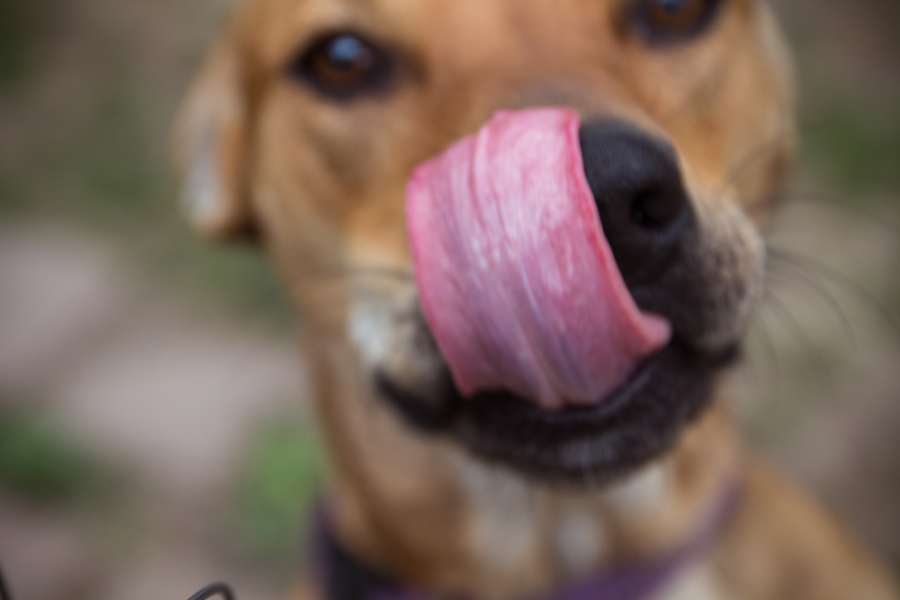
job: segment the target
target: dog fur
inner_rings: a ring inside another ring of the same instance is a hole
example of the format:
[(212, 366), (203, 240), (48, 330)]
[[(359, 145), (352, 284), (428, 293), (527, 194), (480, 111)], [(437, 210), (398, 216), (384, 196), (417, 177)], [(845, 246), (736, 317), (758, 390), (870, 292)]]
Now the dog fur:
[[(685, 320), (702, 320), (694, 343), (713, 350), (740, 339), (762, 290), (765, 255), (760, 233), (790, 174), (794, 137), (790, 59), (770, 10), (757, 0), (726, 0), (708, 31), (685, 43), (650, 44), (629, 32), (621, 17), (627, 2), (619, 0), (245, 0), (238, 5), (217, 38), (191, 90), (177, 127), (176, 153), (185, 181), (185, 207), (197, 229), (220, 240), (250, 235), (259, 240), (277, 266), (301, 316), (315, 378), (317, 411), (330, 453), (330, 490), (338, 539), (355, 556), (412, 587), (447, 597), (494, 599), (528, 596), (619, 562), (658, 556), (688, 538), (713, 508), (726, 482), (743, 480), (745, 494), (736, 517), (708, 555), (683, 571), (663, 597), (669, 600), (880, 599), (899, 598), (882, 567), (819, 506), (748, 453), (729, 413), (727, 381), (718, 379), (711, 405), (681, 431), (674, 446), (663, 456), (610, 482), (552, 482), (478, 457), (453, 438), (413, 428), (379, 393), (377, 375), (385, 372), (408, 389), (428, 390), (439, 384), (444, 371), (419, 310), (404, 219), (404, 188), (415, 166), (484, 124), (496, 110), (552, 105), (572, 107), (584, 116), (615, 116), (669, 142), (675, 148), (702, 234), (696, 262), (712, 292)], [(390, 88), (354, 101), (329, 99), (287, 74), (287, 65), (322, 32), (353, 30), (390, 45), (403, 55)], [(311, 581), (300, 595), (319, 598), (321, 590)]]

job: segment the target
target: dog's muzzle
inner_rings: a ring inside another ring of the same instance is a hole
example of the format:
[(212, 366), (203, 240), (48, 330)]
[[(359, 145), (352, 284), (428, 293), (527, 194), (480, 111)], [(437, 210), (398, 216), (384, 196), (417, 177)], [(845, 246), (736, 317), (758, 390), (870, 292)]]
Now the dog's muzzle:
[(757, 300), (762, 263), (757, 234), (740, 211), (720, 209), (727, 202), (701, 203), (684, 186), (679, 158), (671, 145), (621, 121), (607, 119), (583, 123), (574, 111), (553, 108), (500, 113), (479, 131), (417, 169), (408, 188), (407, 219), (422, 317), (415, 338), (429, 343), (410, 343), (405, 365), (422, 363), (409, 360), (411, 353), (428, 357), (426, 373), (375, 365), (378, 391), (413, 425), (422, 430), (450, 435), (479, 457), (503, 463), (536, 476), (563, 481), (609, 482), (661, 455), (677, 441), (680, 432), (711, 402), (716, 375), (736, 358), (748, 315)]
[(499, 113), (475, 135), (464, 139), (418, 169), (408, 188), (408, 225), (423, 311), (459, 390), (466, 396), (504, 389), (549, 410), (600, 403), (635, 371), (639, 364), (668, 344), (672, 329), (663, 317), (639, 309), (627, 286), (651, 281), (662, 259), (668, 258), (691, 214), (673, 152), (665, 145), (613, 121), (583, 127), (575, 111), (554, 108)]

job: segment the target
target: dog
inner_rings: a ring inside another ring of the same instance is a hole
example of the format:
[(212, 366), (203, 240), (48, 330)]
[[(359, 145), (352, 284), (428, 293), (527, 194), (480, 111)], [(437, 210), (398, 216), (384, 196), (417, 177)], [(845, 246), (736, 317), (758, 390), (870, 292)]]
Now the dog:
[(331, 468), (320, 553), (326, 556), (297, 593), (303, 598), (358, 600), (384, 598), (558, 599), (900, 599), (886, 569), (824, 510), (746, 450), (729, 411), (727, 377), (764, 286), (765, 249), (760, 232), (782, 199), (792, 168), (795, 138), (790, 57), (769, 7), (754, 0), (241, 0), (224, 25), (189, 92), (176, 127), (176, 158), (184, 183), (184, 209), (198, 230), (214, 239), (255, 239), (273, 260), (302, 318), (315, 381), (315, 406), (329, 452)]

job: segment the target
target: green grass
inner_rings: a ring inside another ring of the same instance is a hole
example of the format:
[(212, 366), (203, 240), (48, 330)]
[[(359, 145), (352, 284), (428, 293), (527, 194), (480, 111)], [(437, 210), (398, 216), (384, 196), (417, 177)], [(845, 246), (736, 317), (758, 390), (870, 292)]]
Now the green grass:
[(136, 232), (172, 227), (175, 218), (174, 201), (170, 200), (172, 187), (165, 164), (152, 153), (154, 138), (147, 116), (147, 110), (135, 85), (126, 80), (117, 79), (108, 81), (84, 122), (76, 123), (74, 129), (43, 139), (34, 139), (17, 149), (15, 171), (21, 190), (29, 200), (28, 206), (31, 216), (69, 219), (114, 233), (132, 234)]
[(67, 149), (67, 176), (72, 188), (79, 191), (80, 210), (111, 225), (117, 224), (132, 227), (160, 226), (168, 220), (164, 213), (174, 209), (174, 203), (167, 201), (171, 190), (164, 171), (156, 162), (150, 151), (153, 142), (140, 100), (133, 88), (124, 82), (109, 86), (97, 105), (94, 124), (74, 140), (75, 149)]
[(26, 199), (26, 192), (21, 182), (12, 170), (0, 168), (0, 215), (17, 215), (27, 211), (28, 207), (28, 203)]
[(887, 101), (865, 101), (846, 97), (834, 99), (807, 108), (801, 115), (801, 143), (804, 163), (813, 174), (823, 181), (837, 187), (850, 203), (859, 202), (867, 197), (900, 193), (900, 103)]
[(33, 8), (30, 3), (19, 0), (0, 0), (0, 91), (8, 91), (20, 87), (32, 71), (34, 60), (35, 33), (34, 20), (32, 16)]
[(57, 502), (73, 500), (96, 492), (103, 479), (103, 468), (73, 437), (53, 426), (34, 413), (21, 410), (12, 410), (0, 414), (0, 486), (13, 493), (37, 502)]
[(242, 551), (260, 559), (273, 560), (288, 560), (297, 555), (304, 538), (305, 526), (308, 522), (313, 500), (323, 481), (323, 460), (318, 440), (309, 427), (291, 417), (275, 419), (262, 428), (252, 446), (237, 490), (233, 520), (235, 543)]

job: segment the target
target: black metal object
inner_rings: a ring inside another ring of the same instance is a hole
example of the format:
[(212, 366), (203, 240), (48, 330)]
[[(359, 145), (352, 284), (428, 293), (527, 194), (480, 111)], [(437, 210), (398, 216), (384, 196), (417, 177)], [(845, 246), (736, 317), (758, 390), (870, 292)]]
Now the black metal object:
[[(231, 588), (227, 584), (221, 583), (216, 583), (208, 586), (195, 594), (188, 600), (208, 600), (217, 596), (224, 600), (236, 600)], [(6, 583), (2, 569), (0, 569), (0, 600), (13, 600)]]
[[(225, 600), (234, 600), (234, 595), (232, 589), (227, 584), (221, 583), (215, 583), (194, 594), (189, 600), (206, 600), (218, 596)], [(5, 596), (1, 600), (9, 600)]]
[(0, 600), (11, 600), (11, 596), (6, 585), (2, 570), (0, 568)]

